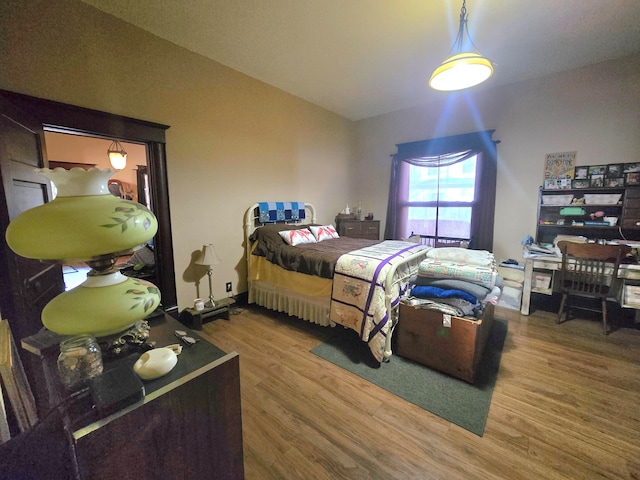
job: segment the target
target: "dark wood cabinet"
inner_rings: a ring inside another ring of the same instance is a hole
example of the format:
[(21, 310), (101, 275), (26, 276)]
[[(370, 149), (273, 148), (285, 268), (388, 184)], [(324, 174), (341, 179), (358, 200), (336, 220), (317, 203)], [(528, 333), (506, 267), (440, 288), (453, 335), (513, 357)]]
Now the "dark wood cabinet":
[[(48, 385), (52, 392), (52, 401), (64, 407), (57, 407), (58, 414), (51, 415), (50, 420), (62, 419), (64, 426), (52, 428), (54, 435), (33, 436), (34, 445), (28, 446), (29, 436), (16, 438), (21, 443), (19, 450), (4, 450), (14, 457), (6, 459), (17, 469), (38, 466), (56, 472), (54, 477), (32, 476), (28, 478), (81, 479), (101, 480), (117, 478), (121, 480), (172, 479), (243, 479), (244, 475), (239, 366), (239, 355), (234, 352), (227, 354), (202, 338), (169, 315), (164, 314), (149, 320), (151, 327), (149, 340), (161, 347), (180, 342), (174, 334), (175, 329), (184, 330), (198, 341), (191, 347), (184, 346), (174, 369), (163, 377), (144, 382), (144, 397), (106, 412), (96, 408), (92, 394), (73, 403), (69, 402), (69, 393), (64, 390), (56, 374), (55, 361), (57, 354), (55, 341), (48, 342), (53, 347), (34, 349), (39, 340), (35, 336), (22, 342), (33, 352), (39, 352), (49, 374)], [(132, 365), (140, 355), (135, 353), (130, 356), (105, 362), (105, 373), (116, 370), (121, 376), (123, 365)], [(59, 447), (65, 436), (62, 430), (68, 432), (68, 450)], [(112, 384), (127, 384), (126, 378), (117, 377)], [(63, 470), (71, 462), (75, 468)], [(3, 461), (3, 452), (0, 448), (0, 465)], [(42, 458), (52, 452), (52, 458)]]
[(640, 187), (630, 187), (625, 190), (622, 215), (621, 223), (621, 227), (625, 229), (640, 229)]
[(339, 235), (348, 237), (361, 238), (375, 240), (379, 240), (380, 232), (380, 220), (359, 220), (354, 218), (344, 218), (344, 216), (338, 216), (336, 219), (336, 229)]

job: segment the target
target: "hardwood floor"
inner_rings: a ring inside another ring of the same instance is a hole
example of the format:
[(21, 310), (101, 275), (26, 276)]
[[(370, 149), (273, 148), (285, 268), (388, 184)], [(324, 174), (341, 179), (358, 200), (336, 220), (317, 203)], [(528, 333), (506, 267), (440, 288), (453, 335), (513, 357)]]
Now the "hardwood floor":
[(311, 349), (331, 334), (332, 328), (320, 327), (251, 305), (229, 320), (219, 319), (204, 324), (202, 335), (227, 352), (238, 351), (240, 358), (245, 470), (247, 480), (280, 479), (636, 479), (640, 478), (640, 328), (621, 328), (604, 337), (598, 320), (572, 320), (556, 326), (553, 313), (538, 311), (527, 317), (514, 310), (496, 308), (496, 316), (509, 320), (509, 327), (484, 436), (479, 437), (424, 410), (310, 353)]

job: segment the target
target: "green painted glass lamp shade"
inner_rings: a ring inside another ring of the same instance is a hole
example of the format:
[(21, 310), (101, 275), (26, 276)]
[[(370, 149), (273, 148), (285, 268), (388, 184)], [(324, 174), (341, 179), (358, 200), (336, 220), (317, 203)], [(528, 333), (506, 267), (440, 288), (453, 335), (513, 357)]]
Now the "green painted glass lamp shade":
[(86, 281), (79, 286), (57, 296), (46, 305), (42, 312), (42, 322), (49, 330), (62, 335), (89, 334), (96, 337), (105, 337), (125, 330), (154, 311), (160, 305), (160, 293), (158, 288), (150, 282), (124, 276), (114, 266), (117, 258), (150, 240), (157, 232), (157, 218), (143, 205), (114, 196), (108, 191), (108, 180), (114, 172), (110, 170), (72, 168), (68, 170), (57, 168), (37, 170), (53, 183), (58, 192), (56, 198), (50, 202), (25, 211), (12, 220), (6, 231), (6, 239), (10, 248), (19, 255), (28, 258), (66, 263), (87, 262), (92, 268)]
[(86, 261), (103, 256), (128, 252), (152, 238), (157, 233), (157, 218), (142, 204), (115, 197), (108, 192), (107, 183), (114, 171), (108, 169), (102, 170), (95, 168), (87, 170), (76, 168), (69, 170), (57, 168), (37, 170), (53, 182), (58, 190), (58, 195), (53, 201), (26, 211), (15, 218), (9, 225), (6, 232), (7, 243), (12, 250), (23, 257), (44, 260), (72, 262)]
[(105, 275), (89, 276), (84, 283), (73, 289), (58, 295), (46, 305), (42, 313), (42, 323), (50, 330), (61, 335), (74, 335), (89, 333), (99, 338), (123, 331), (155, 310), (160, 305), (160, 293), (157, 287), (148, 281), (127, 277), (118, 272), (113, 272)]

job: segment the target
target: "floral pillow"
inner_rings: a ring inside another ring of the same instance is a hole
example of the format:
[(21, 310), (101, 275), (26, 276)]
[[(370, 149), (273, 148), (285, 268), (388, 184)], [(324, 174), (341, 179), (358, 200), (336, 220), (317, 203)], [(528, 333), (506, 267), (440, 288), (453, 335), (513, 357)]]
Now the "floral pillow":
[(316, 243), (316, 239), (309, 229), (303, 228), (304, 229), (289, 230), (285, 230), (278, 232), (281, 237), (290, 245), (295, 246), (300, 244), (311, 243)]
[(338, 233), (332, 225), (327, 225), (323, 226), (311, 226), (310, 229), (318, 243), (324, 240), (335, 238), (339, 238)]

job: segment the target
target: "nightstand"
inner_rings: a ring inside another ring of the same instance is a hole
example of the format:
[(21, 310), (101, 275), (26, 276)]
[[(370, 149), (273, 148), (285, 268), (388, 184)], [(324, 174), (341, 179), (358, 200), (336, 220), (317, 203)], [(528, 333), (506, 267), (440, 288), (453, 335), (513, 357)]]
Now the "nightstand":
[(185, 324), (196, 330), (201, 330), (202, 328), (203, 319), (212, 317), (224, 314), (226, 319), (229, 320), (230, 312), (231, 307), (235, 304), (235, 300), (231, 297), (226, 297), (215, 301), (215, 305), (212, 307), (206, 307), (202, 310), (197, 310), (194, 308), (186, 308), (180, 313), (179, 320)]

